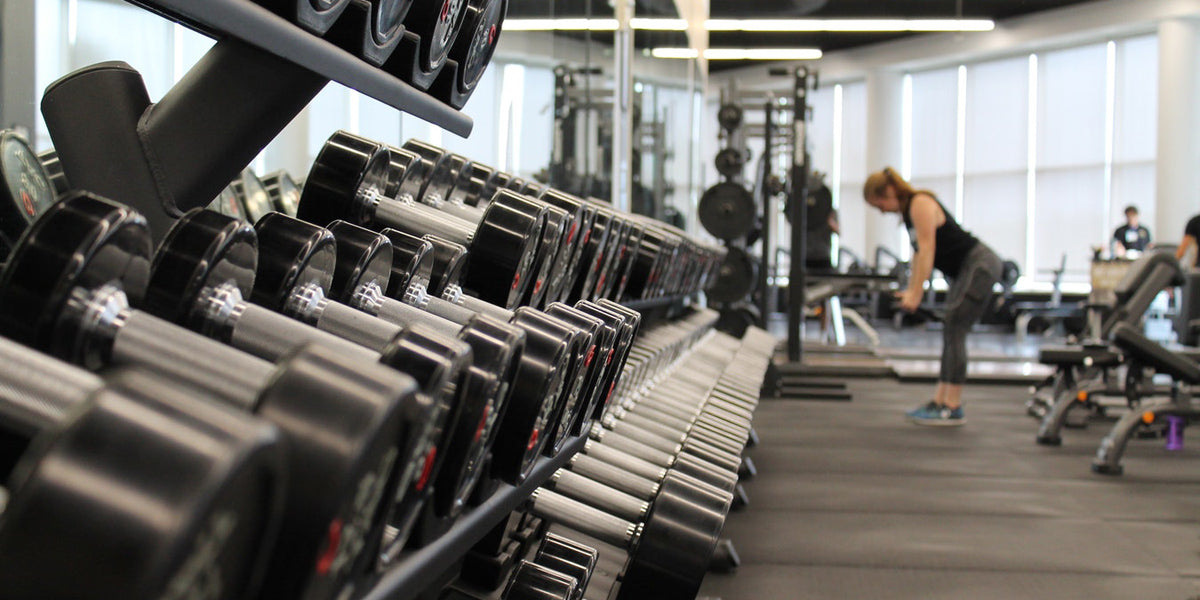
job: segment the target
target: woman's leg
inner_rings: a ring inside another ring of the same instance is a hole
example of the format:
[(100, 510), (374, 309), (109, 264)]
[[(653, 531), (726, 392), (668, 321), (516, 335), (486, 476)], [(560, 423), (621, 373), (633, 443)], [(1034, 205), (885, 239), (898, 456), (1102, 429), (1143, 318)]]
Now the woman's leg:
[(962, 387), (966, 380), (968, 360), (966, 339), (972, 327), (981, 317), (991, 299), (993, 287), (1000, 277), (1001, 261), (990, 249), (981, 245), (969, 254), (960, 277), (953, 281), (948, 297), (947, 308), (943, 324), (943, 344), (938, 387), (935, 394), (935, 400), (938, 404), (952, 408), (960, 407)]

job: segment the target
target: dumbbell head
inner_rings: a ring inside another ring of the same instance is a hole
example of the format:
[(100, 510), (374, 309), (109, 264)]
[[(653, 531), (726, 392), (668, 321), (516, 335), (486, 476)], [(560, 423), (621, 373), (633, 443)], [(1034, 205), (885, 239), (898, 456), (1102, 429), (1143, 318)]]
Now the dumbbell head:
[(576, 579), (576, 586), (571, 596), (572, 600), (580, 600), (587, 588), (598, 561), (598, 553), (596, 549), (562, 536), (552, 533), (546, 533), (535, 554), (533, 562)]
[(247, 168), (242, 171), (229, 186), (242, 205), (247, 221), (254, 222), (269, 212), (274, 211), (274, 206), (266, 188), (262, 181), (251, 169)]
[(442, 68), (449, 53), (461, 30), (467, 11), (467, 0), (438, 0), (414, 3), (405, 20), (406, 28), (419, 37), (418, 48), (421, 71), (434, 74)]
[(467, 8), (462, 31), (451, 49), (449, 56), (458, 65), (451, 78), (445, 70), (433, 89), (435, 94), (456, 109), (461, 109), (472, 94), (493, 56), (507, 9), (508, 0), (472, 0)]
[(381, 231), (392, 242), (393, 252), (392, 271), (386, 293), (390, 297), (399, 299), (412, 283), (417, 282), (427, 285), (432, 275), (434, 256), (434, 247), (431, 241), (388, 228)]
[(248, 224), (208, 210), (194, 209), (185, 215), (168, 232), (154, 258), (153, 277), (146, 289), (144, 305), (147, 310), (170, 321), (203, 331), (211, 321), (203, 311), (209, 307), (199, 301), (202, 295), (217, 286), (228, 284), (236, 287), (243, 297), (248, 297), (254, 287), (257, 258), (257, 240), (254, 230)]
[(430, 278), (427, 283), (429, 293), (436, 296), (442, 296), (449, 286), (459, 285), (461, 279), (469, 258), (467, 248), (460, 244), (447, 240), (435, 235), (426, 235), (421, 238), (431, 244), (432, 248), (430, 255), (431, 259)]
[[(56, 201), (57, 193), (48, 173), (23, 137), (11, 130), (0, 131), (0, 165), (6, 185), (0, 187), (0, 257), (0, 261), (6, 257), (30, 223)], [(58, 164), (56, 154), (53, 163)]]
[(690, 599), (695, 597), (717, 544), (724, 518), (695, 505), (689, 498), (688, 482), (673, 478), (664, 479), (662, 490), (643, 521), (636, 523), (621, 519), (543, 489), (536, 490), (530, 497), (530, 511), (540, 517), (561, 523), (606, 542), (628, 550), (628, 557), (621, 577), (622, 583), (617, 598), (639, 598)]
[(49, 208), (27, 231), (12, 255), (0, 281), (0, 328), (4, 334), (19, 342), (42, 349), (60, 358), (94, 369), (105, 363), (104, 348), (91, 346), (83, 336), (80, 311), (91, 310), (75, 301), (72, 293), (78, 288), (90, 290), (116, 281), (129, 299), (140, 299), (145, 291), (150, 270), (151, 243), (146, 218), (132, 209), (84, 192), (74, 192)]
[(276, 310), (284, 310), (289, 302), (294, 300), (294, 291), (302, 286), (313, 285), (326, 292), (332, 283), (337, 261), (336, 240), (328, 230), (280, 213), (272, 213), (255, 223), (254, 228), (258, 239), (259, 253), (255, 283), (250, 299), (255, 303)]
[[(6, 367), (0, 399), (0, 460), (9, 492), (0, 526), (0, 584), (7, 591), (30, 597), (162, 597), (174, 589), (195, 589), (200, 580), (234, 595), (254, 595), (275, 537), (284, 491), (284, 452), (275, 427), (188, 395), (171, 386), (162, 387), (106, 385), (95, 376), (7, 340), (0, 340), (0, 354)], [(120, 495), (101, 493), (109, 489), (124, 490)]]
[(578, 582), (575, 578), (537, 563), (523, 560), (514, 569), (501, 595), (501, 600), (568, 600), (572, 598)]
[(393, 249), (390, 241), (387, 237), (339, 220), (330, 223), (327, 229), (333, 234), (336, 244), (336, 262), (330, 289), (331, 294), (339, 299), (354, 295), (370, 295), (377, 296), (374, 301), (381, 299), (388, 287), (393, 269)]
[(279, 170), (263, 176), (262, 181), (276, 211), (295, 217), (302, 190), (288, 172)]

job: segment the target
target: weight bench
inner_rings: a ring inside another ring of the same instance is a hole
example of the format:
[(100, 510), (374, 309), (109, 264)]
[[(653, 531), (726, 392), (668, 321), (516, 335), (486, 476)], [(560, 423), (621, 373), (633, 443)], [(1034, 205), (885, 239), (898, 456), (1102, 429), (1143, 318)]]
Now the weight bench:
[[(1116, 306), (1106, 317), (1091, 345), (1095, 347), (1106, 347), (1100, 340), (1109, 339), (1113, 328), (1122, 323), (1136, 325), (1160, 291), (1166, 287), (1182, 282), (1183, 274), (1178, 262), (1171, 253), (1164, 252), (1152, 252), (1144, 255), (1132, 264), (1115, 288)], [(1072, 351), (1078, 346), (1057, 346), (1042, 348), (1038, 361), (1056, 367), (1056, 373), (1038, 386), (1027, 404), (1028, 414), (1042, 419), (1054, 410), (1054, 404), (1061, 400), (1062, 392), (1085, 382), (1106, 376), (1105, 367), (1094, 362), (1098, 359), (1087, 351), (1077, 354)], [(1071, 394), (1067, 402), (1072, 402), (1075, 394)]]
[(1129, 438), (1145, 428), (1166, 423), (1168, 428), (1168, 449), (1182, 447), (1182, 430), (1186, 424), (1200, 419), (1200, 409), (1191, 402), (1190, 386), (1200, 383), (1200, 365), (1194, 358), (1168, 350), (1158, 343), (1146, 337), (1135, 327), (1127, 323), (1122, 323), (1113, 328), (1113, 340), (1115, 345), (1125, 352), (1130, 362), (1153, 368), (1157, 372), (1170, 376), (1173, 382), (1169, 402), (1131, 411), (1118, 420), (1109, 433), (1102, 441), (1092, 464), (1093, 472), (1118, 476), (1124, 471), (1120, 462)]

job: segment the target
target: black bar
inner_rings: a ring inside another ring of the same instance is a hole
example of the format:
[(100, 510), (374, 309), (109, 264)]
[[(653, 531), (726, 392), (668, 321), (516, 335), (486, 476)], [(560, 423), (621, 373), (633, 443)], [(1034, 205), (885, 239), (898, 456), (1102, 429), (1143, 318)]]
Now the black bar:
[(788, 302), (788, 355), (790, 361), (798, 362), (802, 360), (803, 345), (801, 328), (803, 324), (805, 304), (807, 211), (805, 210), (808, 192), (809, 160), (806, 141), (806, 124), (808, 116), (807, 96), (810, 73), (806, 67), (799, 67), (794, 72), (795, 80), (793, 92), (793, 159), (789, 182), (790, 203), (792, 228)]
[(587, 437), (577, 437), (569, 440), (554, 458), (541, 458), (525, 482), (519, 488), (503, 483), (492, 497), (481, 505), (472, 509), (457, 520), (448, 532), (424, 548), (402, 555), (396, 564), (388, 570), (362, 594), (357, 596), (360, 600), (380, 600), (415, 597), (422, 592), (457, 561), (503, 518), (515, 510), (558, 469), (583, 448)]

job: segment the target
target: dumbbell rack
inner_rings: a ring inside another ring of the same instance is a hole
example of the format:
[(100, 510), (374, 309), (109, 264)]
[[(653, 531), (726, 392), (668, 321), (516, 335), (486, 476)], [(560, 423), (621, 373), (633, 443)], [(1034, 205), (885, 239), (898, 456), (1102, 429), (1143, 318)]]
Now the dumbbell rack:
[[(540, 458), (523, 484), (516, 486), (501, 483), (499, 488), (488, 500), (459, 517), (450, 530), (425, 547), (402, 555), (396, 564), (372, 580), (356, 600), (393, 600), (413, 597), (425, 591), (462, 557), (499, 522), (526, 501), (534, 490), (546, 483), (554, 472), (565, 465), (574, 455), (583, 449), (587, 437), (579, 436), (568, 440), (556, 456)], [(625, 306), (642, 312), (647, 321), (673, 318), (686, 304), (691, 296), (671, 296), (646, 301), (624, 302)]]
[(384, 70), (247, 0), (126, 0), (218, 40), (216, 45), (164, 96), (151, 106), (139, 74), (123, 63), (104, 63), (75, 72), (49, 86), (41, 108), (68, 179), (78, 187), (130, 204), (146, 216), (158, 241), (176, 217), (192, 208), (204, 206), (256, 156), (298, 115), (331, 79), (465, 138), (474, 125), (469, 117)]

